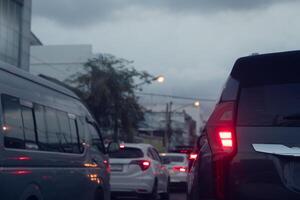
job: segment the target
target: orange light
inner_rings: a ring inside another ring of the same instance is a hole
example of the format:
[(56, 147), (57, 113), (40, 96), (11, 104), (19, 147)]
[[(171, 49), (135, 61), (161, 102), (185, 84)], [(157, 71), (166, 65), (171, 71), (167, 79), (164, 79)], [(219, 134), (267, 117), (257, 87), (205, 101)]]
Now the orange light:
[(90, 168), (95, 168), (99, 166), (95, 163), (85, 163), (84, 166)]

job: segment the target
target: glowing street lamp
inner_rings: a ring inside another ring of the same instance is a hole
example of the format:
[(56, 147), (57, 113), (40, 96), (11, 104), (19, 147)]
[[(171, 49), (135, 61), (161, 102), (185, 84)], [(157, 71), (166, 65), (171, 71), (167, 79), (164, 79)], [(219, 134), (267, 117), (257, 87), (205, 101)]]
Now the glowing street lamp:
[(159, 82), (157, 83), (164, 83), (165, 81), (165, 77), (161, 75), (156, 77), (152, 80)]
[(200, 101), (195, 101), (194, 104), (195, 107), (199, 108), (201, 104), (200, 105)]

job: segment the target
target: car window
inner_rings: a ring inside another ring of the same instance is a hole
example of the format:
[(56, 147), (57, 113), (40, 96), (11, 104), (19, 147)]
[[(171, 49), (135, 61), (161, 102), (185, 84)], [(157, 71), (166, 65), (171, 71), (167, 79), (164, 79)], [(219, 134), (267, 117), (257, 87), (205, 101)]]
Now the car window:
[(90, 139), (92, 144), (92, 148), (96, 151), (98, 151), (102, 153), (105, 153), (105, 150), (103, 142), (99, 132), (97, 130), (95, 126), (89, 123), (88, 122), (88, 126), (90, 137), (91, 137)]
[(161, 158), (160, 158), (159, 154), (156, 149), (152, 148), (151, 149), (152, 154), (154, 158), (154, 160), (155, 160), (159, 162), (161, 162)]
[(289, 117), (293, 117), (300, 116), (300, 84), (276, 84), (274, 85), (265, 85), (253, 87), (242, 88), (240, 97), (239, 101), (238, 114), (238, 118), (237, 123), (241, 126), (300, 126), (300, 124), (298, 123), (289, 124), (289, 123), (284, 124), (284, 118)]
[(56, 110), (48, 107), (46, 107), (45, 112), (46, 110), (45, 114), (47, 129), (48, 142), (47, 146), (48, 148), (46, 149), (50, 151), (54, 151), (58, 152), (61, 151), (63, 152), (62, 148), (61, 150), (62, 143), (59, 131), (60, 131), (59, 129), (58, 118), (57, 120)]
[(21, 108), (22, 112), (23, 126), (24, 129), (23, 129), (25, 137), (25, 148), (30, 149), (38, 149), (37, 141), (36, 130), (34, 120), (34, 114), (33, 109), (32, 107), (22, 106)]
[(124, 147), (126, 148), (121, 148), (118, 152), (112, 153), (109, 154), (109, 157), (112, 158), (121, 158), (125, 159), (134, 158), (143, 158), (144, 156), (143, 152), (140, 149), (136, 148), (128, 147)]
[(39, 148), (42, 150), (47, 150), (48, 138), (45, 117), (45, 110), (44, 106), (36, 104), (34, 106), (34, 112), (36, 123), (37, 136)]
[(185, 161), (185, 158), (182, 156), (162, 156), (162, 158), (161, 156), (162, 160), (167, 160), (172, 163), (175, 163), (178, 162), (176, 163), (183, 162)]
[(25, 140), (23, 130), (23, 128), (21, 110), (19, 99), (8, 95), (2, 95), (2, 102), (4, 117), (4, 122), (5, 132), (4, 139), (5, 147), (10, 148), (15, 148), (20, 149), (25, 148)]

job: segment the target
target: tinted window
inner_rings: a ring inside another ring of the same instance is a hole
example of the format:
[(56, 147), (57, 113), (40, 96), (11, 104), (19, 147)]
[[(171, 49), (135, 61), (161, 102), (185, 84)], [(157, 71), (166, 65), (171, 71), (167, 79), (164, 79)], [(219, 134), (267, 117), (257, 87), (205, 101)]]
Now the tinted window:
[(172, 163), (173, 162), (184, 162), (184, 157), (180, 156), (162, 156), (162, 160), (165, 161), (163, 160), (167, 160)]
[(58, 111), (56, 111), (59, 124), (60, 130), (58, 135), (61, 146), (63, 151), (66, 152), (71, 153), (73, 152), (72, 145), (72, 137), (70, 127), (68, 114), (64, 112)]
[[(241, 92), (239, 105), (238, 112), (238, 125), (243, 126), (300, 126), (299, 120), (300, 114), (300, 84), (283, 84), (279, 85), (269, 85), (259, 86), (255, 87), (243, 88)], [(294, 118), (295, 120), (289, 120)]]
[(45, 111), (45, 116), (47, 128), (48, 144), (48, 150), (53, 151), (64, 151), (60, 148), (61, 146), (61, 142), (63, 142), (59, 139), (61, 139), (59, 131), (60, 131), (56, 114), (56, 112), (54, 109), (46, 107)]
[(22, 121), (21, 110), (19, 99), (17, 98), (6, 95), (2, 95), (2, 103), (4, 115), (4, 125), (7, 129), (5, 132), (5, 137), (4, 139), (5, 147), (12, 148), (25, 148), (24, 137)]
[(85, 135), (86, 131), (85, 132), (86, 128), (86, 124), (84, 123), (84, 119), (79, 117), (79, 118), (76, 119), (77, 126), (78, 130), (79, 142), (80, 148), (80, 152), (83, 152), (84, 150), (83, 142), (84, 143), (86, 143), (86, 133)]
[(81, 152), (80, 149), (79, 142), (79, 138), (77, 132), (76, 120), (74, 119), (69, 119), (70, 125), (71, 137), (71, 141), (72, 151), (75, 153), (77, 153)]
[(27, 149), (38, 149), (37, 144), (35, 129), (34, 119), (33, 110), (32, 108), (24, 106), (22, 106), (22, 111), (23, 125), (25, 137), (25, 145)]
[(97, 151), (99, 151), (103, 153), (105, 152), (105, 151), (102, 139), (99, 134), (99, 133), (95, 127), (93, 125), (89, 124), (88, 123), (88, 127), (90, 135), (91, 139), (90, 137), (92, 144), (92, 148)]
[(34, 111), (36, 126), (38, 142), (40, 149), (44, 150), (48, 150), (47, 149), (48, 138), (47, 133), (45, 119), (45, 110), (43, 106), (39, 105), (35, 105), (34, 107)]
[(126, 147), (122, 149), (120, 149), (120, 151), (114, 153), (110, 153), (109, 156), (111, 158), (121, 158), (125, 159), (129, 158), (127, 159), (134, 158), (143, 158), (144, 156), (143, 152), (140, 149), (136, 148)]
[(161, 162), (161, 158), (160, 158), (159, 154), (156, 149), (152, 148), (151, 150), (154, 157), (154, 160)]

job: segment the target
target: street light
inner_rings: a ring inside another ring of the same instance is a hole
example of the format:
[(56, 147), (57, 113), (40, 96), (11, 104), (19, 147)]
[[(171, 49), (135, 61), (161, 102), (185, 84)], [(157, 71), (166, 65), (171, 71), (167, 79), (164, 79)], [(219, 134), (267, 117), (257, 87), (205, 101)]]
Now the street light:
[(151, 83), (153, 81), (160, 83), (164, 83), (165, 81), (165, 77), (161, 75), (157, 76), (150, 80), (150, 82), (149, 81), (145, 81), (134, 86), (139, 87), (146, 84)]
[(200, 101), (195, 101), (194, 104), (195, 107), (199, 108), (201, 104), (200, 105)]
[(165, 81), (165, 77), (161, 75), (156, 77), (152, 80), (155, 81), (157, 81), (159, 83), (164, 83)]

